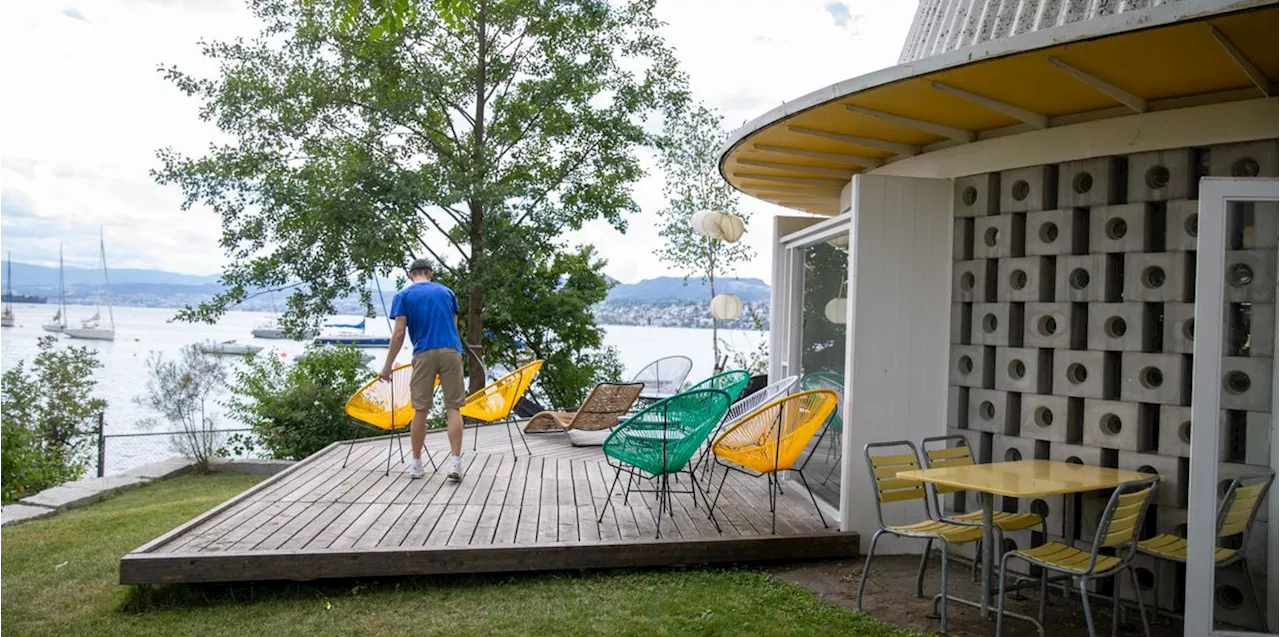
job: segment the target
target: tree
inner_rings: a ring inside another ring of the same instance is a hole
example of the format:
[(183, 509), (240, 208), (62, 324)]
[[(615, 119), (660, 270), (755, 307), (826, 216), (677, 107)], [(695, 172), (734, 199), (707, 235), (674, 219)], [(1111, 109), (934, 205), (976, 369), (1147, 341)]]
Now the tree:
[[(737, 264), (750, 260), (755, 254), (748, 246), (705, 237), (694, 232), (690, 223), (693, 213), (702, 210), (713, 210), (735, 214), (742, 218), (745, 226), (750, 216), (739, 212), (737, 192), (718, 173), (719, 152), (726, 135), (721, 125), (722, 117), (704, 104), (698, 103), (681, 109), (665, 122), (660, 162), (664, 175), (664, 195), (668, 204), (659, 213), (659, 235), (665, 240), (657, 255), (664, 261), (687, 274), (684, 278), (697, 274), (708, 284), (711, 299), (716, 295), (716, 276)], [(712, 339), (714, 359), (720, 365), (720, 348), (717, 320), (712, 316)]]
[(157, 415), (142, 419), (139, 424), (148, 429), (178, 427), (170, 442), (175, 451), (196, 461), (202, 471), (208, 470), (208, 462), (215, 454), (219, 445), (215, 431), (214, 399), (226, 386), (226, 368), (217, 357), (203, 353), (196, 344), (183, 347), (177, 359), (166, 360), (160, 352), (152, 352), (147, 363), (149, 375), (143, 394), (135, 398), (135, 403)]
[[(221, 278), (228, 289), (210, 302), (182, 312), (184, 320), (212, 320), (255, 290), (290, 290), (283, 326), (298, 333), (333, 312), (333, 300), (358, 292), (372, 308), (362, 280), (399, 271), (413, 252), (429, 252), (459, 291), (467, 345), (484, 349), (487, 315), (511, 300), (488, 292), (503, 288), (512, 272), (512, 254), (494, 246), (555, 245), (560, 232), (600, 218), (624, 230), (625, 214), (637, 209), (629, 188), (644, 173), (634, 150), (655, 141), (643, 126), (649, 116), (683, 101), (683, 82), (671, 53), (657, 33), (652, 0), (545, 2), (534, 0), (425, 0), (248, 0), (263, 28), (256, 39), (206, 44), (203, 52), (221, 68), (217, 78), (198, 78), (171, 67), (162, 71), (180, 90), (203, 100), (202, 119), (215, 123), (229, 140), (197, 158), (162, 149), (155, 180), (182, 188), (185, 207), (206, 204), (223, 218), (222, 245), (229, 259)], [(472, 391), (484, 385), (484, 370), (472, 359), (470, 373)]]
[(55, 485), (80, 478), (88, 465), (87, 450), (99, 416), (106, 409), (107, 401), (94, 396), (96, 385), (95, 371), (102, 367), (95, 351), (86, 347), (55, 349), (56, 337), (46, 335), (38, 341), (38, 351), (29, 374), (22, 360), (0, 378), (0, 409), (3, 413), (3, 501), (7, 503)]

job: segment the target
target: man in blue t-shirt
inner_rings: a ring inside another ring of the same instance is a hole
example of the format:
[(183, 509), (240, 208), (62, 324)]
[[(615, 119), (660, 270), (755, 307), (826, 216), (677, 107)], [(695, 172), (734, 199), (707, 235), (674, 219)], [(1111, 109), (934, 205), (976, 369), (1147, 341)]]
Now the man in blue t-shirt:
[(396, 320), (387, 358), (380, 377), (386, 381), (390, 380), (396, 356), (401, 349), (407, 330), (413, 346), (412, 373), (410, 385), (411, 401), (415, 412), (411, 422), (412, 460), (410, 470), (410, 479), (423, 478), (421, 453), (425, 440), (427, 416), (432, 406), (435, 382), (438, 377), (445, 404), (451, 454), (445, 464), (448, 479), (455, 481), (462, 480), (460, 456), (463, 432), (463, 424), (460, 409), (465, 398), (463, 380), (462, 344), (457, 327), (458, 304), (454, 292), (447, 287), (433, 281), (434, 270), (431, 262), (425, 259), (416, 259), (410, 264), (409, 273), (412, 285), (396, 294), (391, 305), (390, 317)]

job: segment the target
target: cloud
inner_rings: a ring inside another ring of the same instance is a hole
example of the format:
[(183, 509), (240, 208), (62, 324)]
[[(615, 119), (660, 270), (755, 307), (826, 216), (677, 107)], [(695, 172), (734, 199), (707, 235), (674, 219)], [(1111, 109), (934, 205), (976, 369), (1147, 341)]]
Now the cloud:
[(823, 8), (830, 14), (836, 26), (843, 28), (849, 25), (852, 21), (853, 17), (849, 6), (843, 2), (836, 1), (826, 2)]
[(68, 7), (61, 10), (61, 14), (68, 17), (88, 23), (91, 23), (79, 10), (73, 7)]
[(39, 216), (35, 213), (35, 202), (28, 194), (18, 188), (4, 188), (0, 193), (0, 218), (30, 218)]

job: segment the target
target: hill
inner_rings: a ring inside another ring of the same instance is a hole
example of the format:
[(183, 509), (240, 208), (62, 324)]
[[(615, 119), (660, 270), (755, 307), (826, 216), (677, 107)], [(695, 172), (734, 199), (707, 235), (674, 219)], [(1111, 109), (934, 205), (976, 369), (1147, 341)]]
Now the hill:
[[(660, 277), (631, 284), (618, 284), (610, 291), (606, 300), (607, 304), (633, 302), (679, 301), (706, 301), (710, 298), (709, 287), (700, 278), (690, 277), (687, 281), (679, 277)], [(764, 281), (754, 278), (725, 278), (716, 280), (717, 293), (726, 293), (735, 294), (746, 303), (769, 301), (771, 288)]]

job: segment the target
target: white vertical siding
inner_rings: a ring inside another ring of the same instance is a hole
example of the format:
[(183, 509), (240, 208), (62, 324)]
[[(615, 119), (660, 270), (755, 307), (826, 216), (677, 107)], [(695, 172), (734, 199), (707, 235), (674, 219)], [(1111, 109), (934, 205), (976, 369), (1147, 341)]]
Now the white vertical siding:
[[(952, 180), (866, 175), (856, 175), (852, 187), (853, 229), (851, 234), (849, 332), (846, 377), (843, 484), (841, 528), (862, 533), (864, 550), (876, 528), (873, 493), (863, 455), (863, 446), (870, 442), (908, 438), (918, 444), (922, 437), (945, 434), (952, 223)], [(918, 521), (924, 514), (919, 502), (886, 506), (886, 522)], [(881, 549), (892, 551), (918, 551), (921, 547), (910, 543), (898, 544), (881, 542)]]

